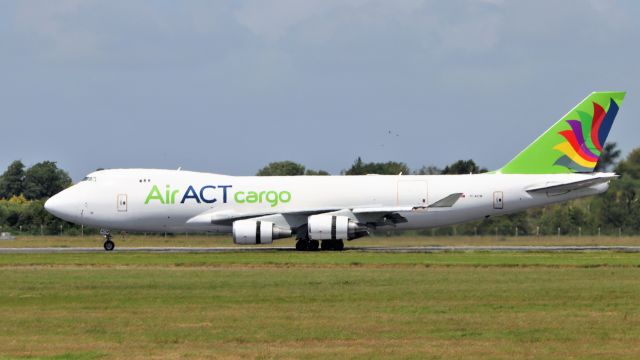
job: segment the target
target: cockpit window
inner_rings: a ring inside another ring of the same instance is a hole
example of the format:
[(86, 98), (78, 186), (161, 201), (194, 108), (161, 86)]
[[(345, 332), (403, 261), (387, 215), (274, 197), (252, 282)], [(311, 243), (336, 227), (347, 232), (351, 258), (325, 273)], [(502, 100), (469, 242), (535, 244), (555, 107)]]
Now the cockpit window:
[(82, 181), (86, 181), (95, 182), (96, 181), (96, 177), (88, 176), (84, 177), (82, 180)]

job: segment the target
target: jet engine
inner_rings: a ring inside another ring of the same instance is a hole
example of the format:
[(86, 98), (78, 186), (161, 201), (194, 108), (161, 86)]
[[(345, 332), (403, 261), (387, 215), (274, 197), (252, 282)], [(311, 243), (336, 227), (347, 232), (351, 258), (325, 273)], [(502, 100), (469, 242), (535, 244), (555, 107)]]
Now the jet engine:
[(256, 244), (271, 244), (274, 239), (286, 238), (292, 235), (291, 229), (287, 229), (276, 226), (274, 223), (266, 221), (244, 220), (238, 220), (233, 223), (233, 239), (235, 244), (247, 245)]
[(320, 214), (311, 216), (308, 219), (308, 231), (309, 237), (313, 240), (350, 240), (368, 235), (369, 234), (366, 227), (345, 216), (340, 216)]

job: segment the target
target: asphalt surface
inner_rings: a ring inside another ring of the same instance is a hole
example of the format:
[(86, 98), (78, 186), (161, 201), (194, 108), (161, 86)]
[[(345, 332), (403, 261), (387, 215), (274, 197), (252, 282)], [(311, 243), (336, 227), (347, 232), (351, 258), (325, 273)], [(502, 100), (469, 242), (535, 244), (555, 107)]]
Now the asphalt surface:
[[(631, 252), (640, 252), (640, 246), (431, 246), (409, 247), (352, 247), (346, 246), (345, 251), (395, 253), (423, 253), (446, 252), (548, 252), (583, 252), (606, 251)], [(238, 252), (296, 251), (294, 247), (281, 247), (266, 246), (262, 247), (144, 247), (116, 247), (114, 252), (166, 253), (215, 253)], [(68, 247), (64, 248), (48, 247), (46, 248), (0, 248), (0, 254), (17, 253), (85, 253), (106, 252), (102, 247)]]

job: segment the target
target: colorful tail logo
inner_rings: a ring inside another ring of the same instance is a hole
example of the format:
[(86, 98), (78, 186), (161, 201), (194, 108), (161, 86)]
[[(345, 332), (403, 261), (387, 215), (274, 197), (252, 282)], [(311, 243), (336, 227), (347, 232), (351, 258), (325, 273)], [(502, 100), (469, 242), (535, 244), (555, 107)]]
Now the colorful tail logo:
[[(589, 172), (593, 171), (601, 154), (604, 144), (620, 106), (610, 97), (610, 103), (607, 111), (599, 104), (593, 101), (593, 115), (590, 115), (583, 111), (576, 111), (581, 120), (565, 120), (571, 129), (569, 130), (560, 131), (559, 134), (567, 140), (555, 146), (554, 149), (561, 151), (564, 155), (556, 160), (555, 165), (563, 166), (577, 172)], [(590, 139), (586, 141), (583, 135), (583, 123), (587, 128), (590, 123)], [(590, 145), (586, 142), (590, 140)]]
[(604, 144), (621, 105), (625, 97), (625, 91), (608, 91), (606, 92), (593, 92), (574, 107), (540, 136), (498, 171), (504, 174), (556, 174), (582, 172), (592, 172), (596, 165), (602, 153)]

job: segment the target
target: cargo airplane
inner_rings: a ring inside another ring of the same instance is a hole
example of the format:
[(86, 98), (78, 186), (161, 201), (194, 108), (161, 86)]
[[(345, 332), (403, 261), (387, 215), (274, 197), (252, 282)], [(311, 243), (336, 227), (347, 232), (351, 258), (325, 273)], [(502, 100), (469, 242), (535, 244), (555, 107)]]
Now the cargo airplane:
[(422, 229), (449, 225), (522, 211), (528, 208), (556, 203), (604, 192), (616, 174), (593, 172), (624, 96), (625, 92), (593, 92), (526, 148), (500, 169), (484, 174), (447, 175), (281, 176), (265, 177), (224, 175), (176, 170), (142, 169), (114, 169), (93, 172), (78, 183), (50, 198), (44, 206), (48, 212), (66, 221), (102, 229), (105, 251), (114, 250), (111, 231), (156, 232), (198, 232), (231, 233), (236, 244), (271, 244), (273, 240), (295, 236), (297, 250), (343, 250), (344, 242), (368, 235), (371, 229)]

